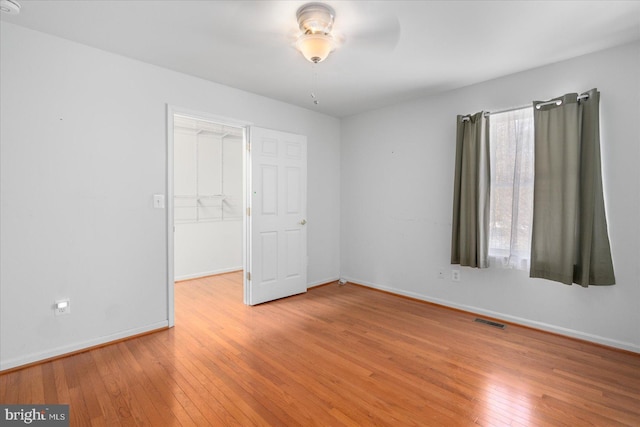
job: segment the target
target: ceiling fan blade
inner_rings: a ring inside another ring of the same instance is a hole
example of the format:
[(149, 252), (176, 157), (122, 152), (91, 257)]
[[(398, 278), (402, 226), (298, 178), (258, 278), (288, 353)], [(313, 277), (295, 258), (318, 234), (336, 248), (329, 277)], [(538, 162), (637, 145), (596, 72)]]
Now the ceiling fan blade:
[(379, 29), (381, 28), (356, 33), (352, 36), (353, 42), (359, 46), (384, 50), (394, 50), (400, 40), (401, 30), (399, 23), (396, 18), (397, 26), (390, 25), (385, 28)]
[[(361, 48), (383, 50), (394, 50), (400, 40), (401, 32), (401, 27), (399, 19), (392, 13), (378, 14), (370, 13), (358, 19), (357, 23), (343, 22), (338, 33), (342, 45), (346, 48), (350, 46)], [(337, 16), (336, 20), (340, 19)]]
[[(200, 33), (207, 34), (223, 43), (240, 48), (250, 48), (258, 45), (270, 48), (275, 48), (280, 46), (293, 45), (299, 32), (295, 18), (295, 5), (288, 2), (266, 1), (225, 1), (218, 3), (214, 2), (212, 15), (214, 20), (206, 27), (194, 29)], [(215, 14), (216, 8), (224, 12)]]

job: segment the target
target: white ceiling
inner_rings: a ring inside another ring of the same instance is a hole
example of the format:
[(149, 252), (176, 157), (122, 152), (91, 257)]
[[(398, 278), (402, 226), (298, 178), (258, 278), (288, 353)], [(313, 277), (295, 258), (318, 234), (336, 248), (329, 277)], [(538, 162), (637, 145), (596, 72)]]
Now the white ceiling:
[(3, 15), (2, 20), (167, 68), (339, 117), (377, 108), (413, 98), (437, 93), (562, 60), (640, 39), (640, 1), (325, 1), (336, 10), (335, 30), (342, 38), (341, 46), (324, 62), (314, 66), (317, 79), (315, 91), (320, 104), (315, 106), (311, 97), (314, 69), (292, 45), (297, 35), (296, 10), (306, 1), (178, 1), (18, 0), (22, 6), (20, 15)]

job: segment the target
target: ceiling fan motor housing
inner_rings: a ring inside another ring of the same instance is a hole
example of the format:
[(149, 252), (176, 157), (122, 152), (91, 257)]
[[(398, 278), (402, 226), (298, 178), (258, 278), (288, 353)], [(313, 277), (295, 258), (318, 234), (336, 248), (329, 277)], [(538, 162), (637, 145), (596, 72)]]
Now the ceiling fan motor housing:
[(298, 9), (296, 14), (299, 27), (302, 32), (306, 34), (330, 34), (333, 26), (335, 14), (334, 9), (329, 6), (322, 3), (314, 3), (316, 2), (303, 5)]

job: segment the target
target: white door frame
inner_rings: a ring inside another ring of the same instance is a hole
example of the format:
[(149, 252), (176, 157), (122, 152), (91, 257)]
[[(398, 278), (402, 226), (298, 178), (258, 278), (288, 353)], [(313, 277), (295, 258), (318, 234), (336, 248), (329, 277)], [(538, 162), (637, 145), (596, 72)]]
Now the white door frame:
[[(243, 149), (246, 154), (243, 158), (243, 176), (245, 193), (243, 211), (246, 213), (248, 193), (247, 188), (250, 183), (249, 166), (250, 154), (246, 148), (249, 138), (249, 130), (252, 123), (184, 108), (167, 104), (166, 114), (167, 132), (166, 194), (165, 208), (166, 210), (167, 256), (167, 306), (168, 326), (173, 327), (175, 323), (174, 300), (174, 285), (175, 281), (174, 260), (174, 144), (174, 127), (173, 118), (175, 114), (180, 114), (194, 118), (225, 125), (239, 127), (245, 129), (245, 135), (243, 143)], [(247, 216), (243, 214), (243, 268), (246, 272), (248, 264), (247, 223)], [(246, 301), (247, 287), (245, 274), (243, 297)]]

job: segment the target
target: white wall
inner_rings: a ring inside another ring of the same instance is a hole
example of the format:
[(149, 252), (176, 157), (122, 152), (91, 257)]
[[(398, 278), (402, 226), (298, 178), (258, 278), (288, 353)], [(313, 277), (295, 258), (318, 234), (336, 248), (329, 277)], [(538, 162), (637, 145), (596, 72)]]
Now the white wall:
[[(0, 219), (0, 369), (5, 369), (167, 325), (167, 274), (166, 211), (153, 209), (152, 194), (166, 192), (166, 104), (308, 136), (308, 224), (309, 286), (336, 279), (339, 271), (339, 210), (340, 136), (338, 119), (150, 65), (2, 22), (0, 54), (1, 192)], [(52, 303), (63, 296), (71, 298), (71, 315), (54, 318)]]
[[(640, 44), (637, 43), (505, 77), (436, 96), (417, 100), (347, 118), (342, 121), (342, 205), (341, 238), (342, 276), (359, 283), (422, 299), (617, 347), (640, 352), (640, 226), (640, 151), (638, 123), (640, 116)], [(528, 272), (508, 270), (481, 270), (461, 268), (461, 281), (439, 280), (436, 273), (442, 268), (449, 272), (451, 224), (455, 144), (455, 114), (474, 113), (481, 110), (496, 110), (530, 104), (532, 100), (546, 99), (569, 92), (585, 91), (594, 87), (601, 91), (601, 136), (605, 197), (617, 284), (611, 287), (591, 287), (569, 286), (545, 280), (528, 278)]]
[(231, 221), (214, 221), (179, 223), (175, 224), (174, 243), (174, 276), (176, 281), (185, 280), (229, 272), (243, 270), (243, 220), (233, 220)]

